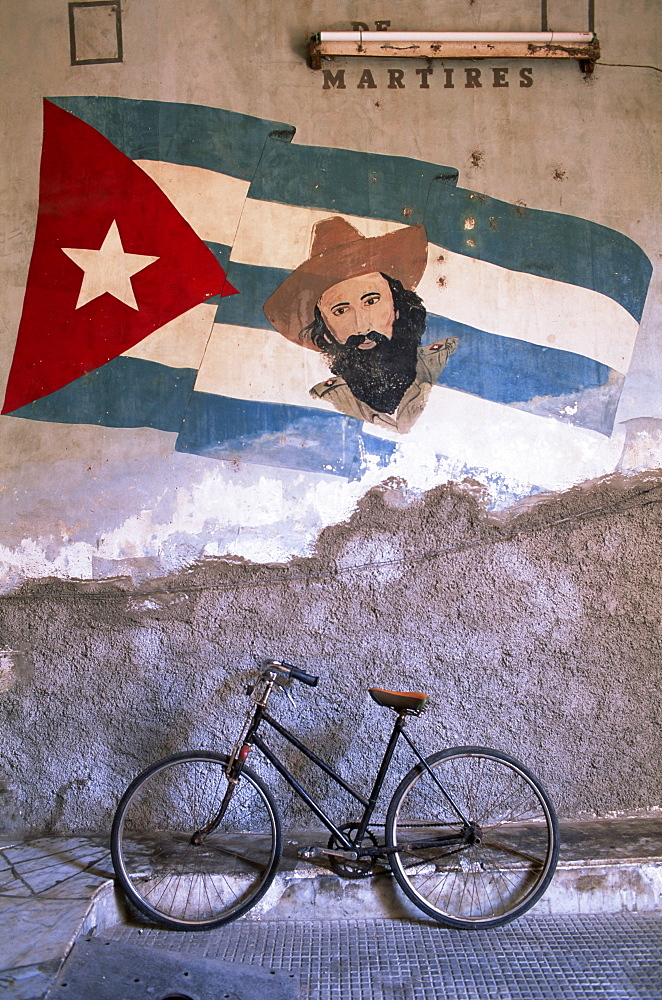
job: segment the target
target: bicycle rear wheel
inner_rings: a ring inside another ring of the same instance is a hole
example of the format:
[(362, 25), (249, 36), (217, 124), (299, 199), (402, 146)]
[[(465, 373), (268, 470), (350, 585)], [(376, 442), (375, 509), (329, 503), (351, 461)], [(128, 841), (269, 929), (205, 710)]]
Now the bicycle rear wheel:
[(226, 770), (228, 759), (225, 755), (202, 751), (177, 754), (155, 763), (136, 778), (123, 795), (114, 818), (111, 836), (111, 852), (116, 874), (128, 898), (143, 914), (167, 926), (188, 930), (207, 929), (234, 920), (258, 902), (273, 880), (282, 851), (281, 825), (275, 802), (261, 779), (246, 766), (235, 785), (222, 821), (208, 835), (195, 836), (216, 818), (229, 786)]
[[(499, 926), (523, 914), (542, 896), (552, 878), (558, 858), (559, 843), (558, 824), (553, 806), (543, 786), (525, 766), (502, 752), (479, 747), (459, 747), (433, 754), (407, 774), (394, 793), (386, 818), (386, 845), (396, 849), (389, 855), (394, 876), (408, 897), (427, 914), (450, 926), (466, 928)], [(470, 825), (468, 831), (452, 806), (449, 797)]]

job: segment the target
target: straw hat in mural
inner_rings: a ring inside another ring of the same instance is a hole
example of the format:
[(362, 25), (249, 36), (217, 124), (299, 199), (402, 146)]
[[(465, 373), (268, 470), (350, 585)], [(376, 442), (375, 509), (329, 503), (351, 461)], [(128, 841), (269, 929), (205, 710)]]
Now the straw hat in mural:
[(320, 221), (313, 225), (310, 256), (286, 278), (265, 303), (264, 312), (271, 325), (289, 340), (317, 351), (307, 329), (313, 321), (315, 307), (323, 293), (337, 283), (361, 274), (382, 273), (399, 280), (406, 289), (413, 290), (423, 275), (427, 258), (427, 237), (423, 225), (408, 226), (377, 237), (367, 237), (342, 217), (335, 216)]

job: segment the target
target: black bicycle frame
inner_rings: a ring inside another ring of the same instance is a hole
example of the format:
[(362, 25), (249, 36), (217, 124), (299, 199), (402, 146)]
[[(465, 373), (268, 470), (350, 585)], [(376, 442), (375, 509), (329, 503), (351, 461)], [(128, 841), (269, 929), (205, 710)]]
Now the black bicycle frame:
[[(406, 718), (404, 714), (398, 715), (371, 792), (367, 799), (295, 735), (270, 715), (262, 706), (258, 704), (245, 740), (245, 745), (257, 747), (260, 751), (329, 830), (344, 849), (351, 851), (363, 840), (379, 796), (399, 738), (402, 734), (421, 762), (430, 771), (429, 767), (407, 734), (403, 734)], [(263, 722), (270, 726), (330, 777), (365, 808), (358, 825), (354, 844), (334, 823), (322, 807), (305, 789), (258, 734), (258, 729)], [(433, 773), (434, 778), (467, 830), (470, 825)], [(434, 843), (457, 840), (457, 834), (435, 839)]]

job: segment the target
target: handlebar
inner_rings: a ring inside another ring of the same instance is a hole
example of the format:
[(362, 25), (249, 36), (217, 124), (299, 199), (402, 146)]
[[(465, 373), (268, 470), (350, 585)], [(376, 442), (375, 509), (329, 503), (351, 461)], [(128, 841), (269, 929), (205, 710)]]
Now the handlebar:
[(262, 661), (261, 666), (266, 670), (272, 670), (283, 673), (286, 673), (288, 677), (295, 679), (311, 687), (317, 686), (319, 679), (318, 677), (307, 673), (299, 668), (285, 662), (268, 659)]
[(282, 666), (288, 669), (291, 677), (311, 687), (317, 686), (320, 677), (309, 674), (299, 668), (289, 664), (282, 663)]

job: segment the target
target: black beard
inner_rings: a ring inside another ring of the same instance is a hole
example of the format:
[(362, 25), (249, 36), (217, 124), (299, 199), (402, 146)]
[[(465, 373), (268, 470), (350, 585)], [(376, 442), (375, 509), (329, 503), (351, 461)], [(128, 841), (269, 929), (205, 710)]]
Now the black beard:
[[(335, 342), (328, 347), (331, 372), (343, 378), (355, 397), (379, 413), (394, 414), (406, 391), (416, 378), (417, 354), (423, 332), (414, 329), (399, 317), (394, 322), (391, 340), (378, 332), (372, 332), (366, 336), (360, 335), (351, 336), (344, 345)], [(375, 341), (375, 347), (362, 350), (358, 345), (367, 339)]]

